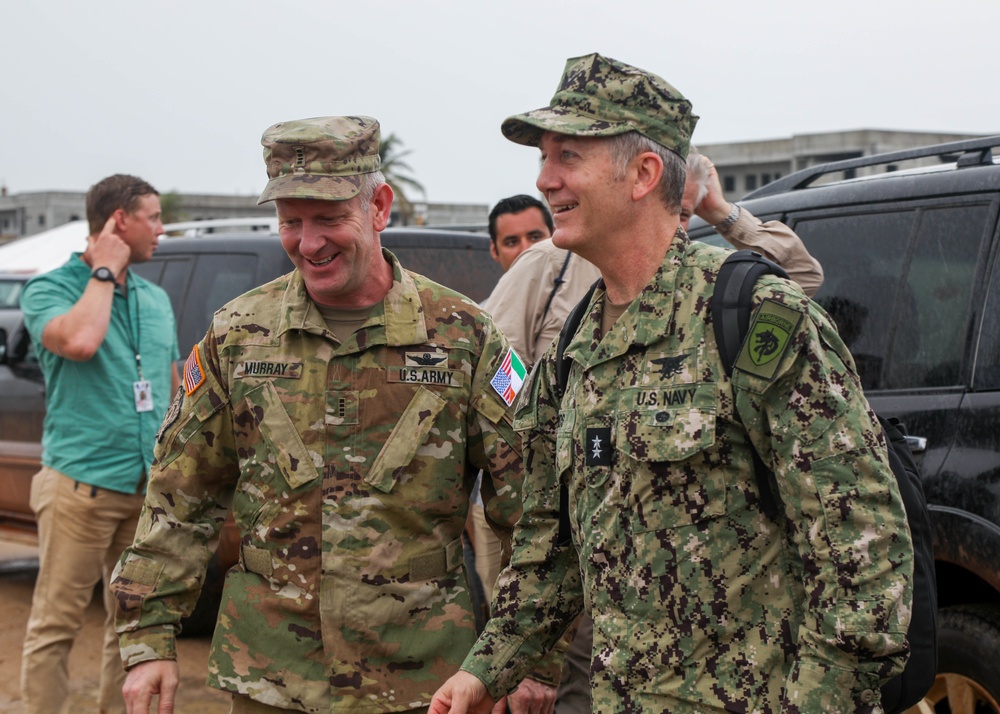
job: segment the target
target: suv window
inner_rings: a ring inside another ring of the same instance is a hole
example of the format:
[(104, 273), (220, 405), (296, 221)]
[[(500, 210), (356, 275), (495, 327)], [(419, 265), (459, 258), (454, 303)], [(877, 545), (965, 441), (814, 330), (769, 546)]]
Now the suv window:
[(983, 313), (983, 319), (975, 369), (974, 390), (979, 391), (1000, 390), (1000, 264), (995, 262)]
[(987, 202), (963, 205), (902, 207), (887, 210), (883, 205), (872, 212), (802, 217), (793, 227), (822, 265), (828, 279), (813, 298), (830, 313), (856, 361), (863, 384), (867, 390), (941, 387), (960, 384), (963, 356), (971, 326), (971, 300), (982, 243), (993, 207)]
[(19, 305), (19, 297), (25, 282), (25, 279), (0, 279), (0, 309), (16, 309)]
[[(418, 245), (413, 247), (396, 244), (388, 247), (404, 268), (423, 275), (437, 282), (445, 284), (449, 287), (475, 300), (485, 299), (502, 272), (497, 263), (492, 260), (487, 252), (466, 247), (440, 247), (431, 251)], [(489, 284), (484, 284), (485, 279), (489, 280)]]
[(216, 310), (230, 300), (259, 284), (257, 268), (259, 259), (257, 255), (226, 253), (201, 253), (194, 255), (164, 255), (132, 268), (142, 276), (161, 285), (170, 296), (173, 310), (179, 321), (178, 326), (179, 348), (183, 356), (203, 337)]

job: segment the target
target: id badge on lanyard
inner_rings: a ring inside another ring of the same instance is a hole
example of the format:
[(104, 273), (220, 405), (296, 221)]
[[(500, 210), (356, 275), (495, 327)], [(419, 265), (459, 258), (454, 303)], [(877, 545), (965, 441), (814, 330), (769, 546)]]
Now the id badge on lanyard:
[[(135, 408), (137, 413), (149, 412), (153, 410), (154, 406), (151, 383), (144, 378), (141, 361), (140, 349), (141, 335), (141, 326), (139, 318), (139, 308), (137, 294), (135, 299), (136, 321), (136, 330), (139, 334), (135, 336), (135, 343), (133, 347), (137, 367), (138, 379), (133, 384)], [(132, 338), (131, 328), (129, 325), (128, 332), (130, 339)], [(126, 290), (126, 300), (129, 295)], [(127, 314), (129, 313), (127, 306)]]
[(150, 381), (141, 379), (133, 382), (136, 412), (148, 412), (153, 410), (153, 400)]

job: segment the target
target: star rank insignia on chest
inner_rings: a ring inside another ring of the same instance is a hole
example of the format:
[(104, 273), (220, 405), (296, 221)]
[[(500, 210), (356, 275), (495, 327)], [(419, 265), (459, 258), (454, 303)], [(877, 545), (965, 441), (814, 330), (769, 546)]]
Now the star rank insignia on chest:
[(586, 458), (585, 462), (587, 466), (611, 466), (611, 460), (612, 451), (611, 440), (611, 429), (607, 427), (586, 428), (586, 441), (585, 446)]

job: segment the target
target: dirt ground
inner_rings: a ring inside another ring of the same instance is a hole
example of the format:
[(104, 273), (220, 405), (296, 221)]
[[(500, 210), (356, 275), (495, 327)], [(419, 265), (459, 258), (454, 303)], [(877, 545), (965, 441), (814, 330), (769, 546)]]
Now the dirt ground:
[[(0, 714), (25, 714), (20, 690), (21, 651), (37, 566), (34, 550), (28, 545), (0, 540), (0, 606), (4, 614), (0, 626)], [(97, 701), (103, 610), (100, 600), (95, 598), (85, 615), (83, 627), (71, 653), (69, 665), (72, 685), (72, 705), (70, 709), (74, 714), (98, 714)], [(230, 710), (230, 696), (204, 685), (210, 639), (206, 638), (181, 638), (178, 643), (181, 681), (175, 710), (177, 714), (227, 714)]]

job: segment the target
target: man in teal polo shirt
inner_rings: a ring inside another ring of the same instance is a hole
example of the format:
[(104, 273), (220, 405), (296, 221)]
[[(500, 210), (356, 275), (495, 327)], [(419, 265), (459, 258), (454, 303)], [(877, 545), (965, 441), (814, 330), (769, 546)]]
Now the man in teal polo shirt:
[(103, 580), (106, 617), (99, 704), (102, 714), (126, 712), (121, 690), (124, 676), (114, 625), (114, 602), (108, 594), (107, 580), (122, 551), (133, 541), (157, 432), (179, 379), (172, 362), (179, 358), (175, 323), (168, 296), (162, 289), (130, 272), (129, 265), (150, 259), (163, 232), (158, 192), (136, 176), (114, 175), (92, 186), (86, 198), (90, 235), (85, 253), (75, 253), (65, 265), (28, 282), (20, 304), (47, 383), (42, 468), (32, 479), (30, 502), (38, 523), (40, 564), (23, 651), (22, 695), (29, 714), (56, 714), (64, 709), (69, 697), (67, 658), (98, 580)]

